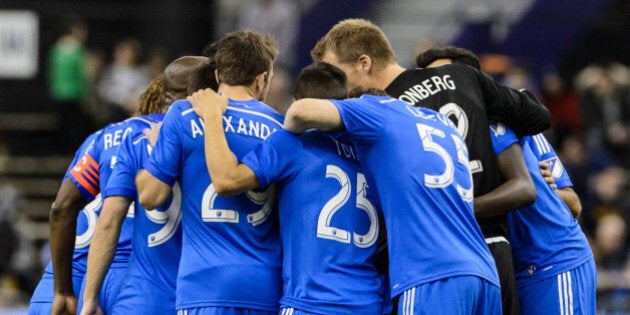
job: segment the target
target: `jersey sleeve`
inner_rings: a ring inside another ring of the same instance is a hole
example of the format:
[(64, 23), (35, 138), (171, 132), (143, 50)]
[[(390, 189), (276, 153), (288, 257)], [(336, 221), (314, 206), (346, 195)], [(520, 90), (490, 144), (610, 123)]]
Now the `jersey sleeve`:
[(550, 127), (551, 123), (551, 114), (531, 92), (525, 90), (519, 91), (496, 83), (492, 78), (473, 68), (468, 67), (474, 74), (480, 84), (489, 119), (502, 122), (509, 126), (517, 135), (533, 135), (544, 131)]
[(143, 167), (151, 174), (161, 181), (170, 186), (174, 184), (179, 175), (180, 169), (179, 169), (182, 152), (182, 141), (180, 135), (184, 130), (181, 124), (181, 111), (176, 107), (178, 103), (174, 103), (164, 118), (155, 146), (149, 159), (144, 163)]
[(490, 136), (495, 154), (498, 155), (505, 151), (509, 147), (513, 144), (519, 142), (519, 140), (511, 129), (500, 123), (490, 125)]
[(100, 130), (99, 130), (86, 138), (79, 148), (75, 153), (74, 157), (65, 173), (64, 178), (62, 182), (66, 180), (70, 175), (71, 172), (76, 165), (83, 156), (89, 147), (92, 146), (95, 139), (97, 137), (100, 132)]
[(271, 135), (263, 142), (258, 145), (251, 151), (243, 157), (241, 162), (249, 167), (257, 177), (261, 190), (266, 189), (268, 185), (289, 177), (293, 174), (292, 170), (295, 170), (294, 162), (299, 156), (302, 144), (298, 137), (283, 130), (281, 130)]
[(344, 100), (330, 100), (337, 108), (346, 129), (345, 138), (360, 143), (369, 143), (379, 138), (386, 126), (387, 116), (389, 111), (388, 106), (381, 103), (390, 101), (395, 99), (378, 98), (370, 96), (362, 96), (364, 97)]
[(555, 151), (543, 134), (538, 134), (526, 138), (539, 161), (548, 163), (551, 172), (558, 189), (569, 187), (574, 187), (566, 170), (563, 166)]
[(98, 162), (99, 154), (98, 146), (91, 145), (85, 153), (75, 164), (70, 172), (68, 177), (76, 186), (88, 202), (94, 199), (94, 197), (100, 193), (100, 167)]
[(106, 198), (112, 196), (122, 196), (134, 199), (137, 195), (137, 191), (135, 183), (135, 177), (141, 166), (143, 150), (148, 150), (144, 147), (148, 142), (143, 134), (134, 136), (129, 136), (125, 137), (120, 146), (116, 155), (116, 161), (109, 179), (108, 186), (103, 195)]

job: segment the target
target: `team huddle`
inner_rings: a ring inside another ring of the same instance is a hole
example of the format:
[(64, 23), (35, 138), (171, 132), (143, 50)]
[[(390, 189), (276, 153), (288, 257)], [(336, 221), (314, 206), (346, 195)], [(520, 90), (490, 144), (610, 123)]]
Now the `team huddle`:
[(51, 260), (32, 298), (28, 314), (295, 314), (595, 314), (595, 266), (591, 249), (576, 219), (582, 207), (567, 173), (542, 133), (550, 126), (551, 115), (533, 94), (500, 85), (479, 70), (478, 58), (467, 50), (453, 47), (433, 48), (417, 56), (417, 69), (406, 69), (399, 65), (384, 32), (367, 20), (351, 19), (338, 22), (311, 51), (314, 63), (303, 69), (296, 80), (293, 104), (282, 114), (264, 103), (270, 85), (277, 50), (272, 38), (252, 31), (230, 32), (204, 50), (205, 56), (184, 56), (172, 62), (141, 96), (136, 116), (107, 126), (87, 138), (70, 165), (51, 209)]

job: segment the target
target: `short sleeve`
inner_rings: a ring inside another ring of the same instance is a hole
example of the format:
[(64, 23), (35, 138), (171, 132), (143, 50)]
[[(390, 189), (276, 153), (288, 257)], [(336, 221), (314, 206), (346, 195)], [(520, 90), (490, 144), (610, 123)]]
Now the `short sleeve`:
[(503, 152), (513, 144), (519, 142), (519, 140), (512, 130), (501, 123), (497, 123), (490, 126), (490, 135), (495, 155), (499, 155)]
[(104, 192), (104, 198), (112, 196), (122, 196), (134, 199), (137, 195), (137, 190), (135, 184), (135, 176), (141, 167), (141, 163), (143, 159), (143, 154), (142, 150), (148, 150), (144, 147), (149, 144), (145, 136), (141, 133), (138, 135), (125, 137), (116, 155), (117, 158), (110, 177), (107, 188)]
[(176, 107), (178, 103), (176, 102), (167, 113), (163, 121), (155, 146), (149, 159), (144, 163), (143, 167), (151, 174), (161, 181), (170, 186), (174, 184), (180, 174), (180, 164), (182, 153), (182, 140), (180, 135), (185, 131), (182, 126), (181, 121), (182, 112)]
[(330, 100), (337, 108), (339, 112), (346, 129), (346, 132), (343, 137), (358, 143), (367, 143), (372, 142), (379, 138), (386, 126), (387, 122), (387, 117), (389, 109), (385, 103), (391, 100), (396, 100), (391, 98), (380, 98), (369, 96), (362, 96), (364, 97), (344, 100)]
[(566, 170), (563, 166), (555, 151), (543, 134), (538, 134), (527, 138), (529, 144), (539, 161), (543, 162), (547, 162), (556, 184), (559, 189), (573, 186), (572, 182)]
[(283, 130), (279, 130), (270, 136), (263, 142), (258, 145), (251, 151), (243, 157), (241, 162), (249, 167), (257, 177), (261, 190), (266, 189), (268, 185), (282, 180), (291, 177), (296, 167), (296, 161), (299, 157), (299, 152), (301, 152), (302, 143), (297, 136)]

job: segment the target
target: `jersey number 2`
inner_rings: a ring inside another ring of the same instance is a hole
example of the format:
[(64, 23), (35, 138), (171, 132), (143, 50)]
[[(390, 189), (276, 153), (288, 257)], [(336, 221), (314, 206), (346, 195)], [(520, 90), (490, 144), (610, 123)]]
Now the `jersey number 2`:
[[(326, 174), (326, 178), (333, 178), (337, 180), (341, 186), (340, 191), (323, 206), (318, 218), (317, 233), (317, 237), (337, 241), (343, 243), (350, 243), (350, 232), (342, 229), (331, 226), (331, 221), (336, 212), (342, 208), (349, 199), (352, 191), (351, 182), (346, 172), (334, 165), (327, 165)], [(356, 207), (366, 212), (370, 221), (370, 227), (367, 233), (362, 235), (352, 231), (353, 238), (353, 242), (357, 247), (364, 248), (370, 247), (376, 242), (378, 234), (378, 220), (377, 213), (374, 206), (366, 197), (367, 184), (363, 173), (357, 173)]]

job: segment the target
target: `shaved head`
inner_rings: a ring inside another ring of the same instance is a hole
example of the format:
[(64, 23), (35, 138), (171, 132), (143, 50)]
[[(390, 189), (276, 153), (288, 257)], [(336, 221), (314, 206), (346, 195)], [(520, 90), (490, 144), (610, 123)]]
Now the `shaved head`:
[(166, 94), (165, 105), (171, 105), (175, 100), (185, 98), (187, 95), (187, 87), (193, 73), (199, 66), (208, 61), (208, 57), (198, 56), (185, 56), (177, 59), (169, 64), (164, 71), (164, 79), (166, 90)]

